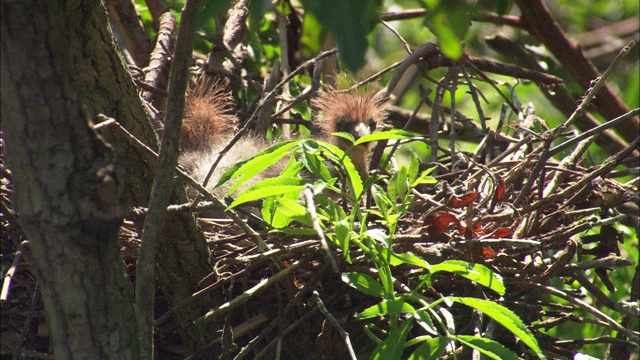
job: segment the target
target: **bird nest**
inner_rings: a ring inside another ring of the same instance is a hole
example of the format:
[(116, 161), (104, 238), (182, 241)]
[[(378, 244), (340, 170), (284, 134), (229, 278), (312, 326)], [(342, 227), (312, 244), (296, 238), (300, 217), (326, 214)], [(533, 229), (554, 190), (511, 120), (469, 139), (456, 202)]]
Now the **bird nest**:
[[(537, 340), (540, 349), (550, 357), (571, 357), (589, 343), (608, 343), (611, 356), (637, 351), (638, 271), (632, 284), (616, 284), (612, 277), (634, 265), (633, 255), (619, 249), (625, 238), (618, 224), (638, 229), (638, 177), (625, 183), (615, 180), (630, 174), (627, 163), (638, 149), (637, 139), (623, 150), (594, 165), (585, 165), (584, 154), (597, 132), (580, 137), (564, 139), (571, 119), (558, 127), (537, 132), (532, 127), (520, 129), (513, 138), (490, 130), (473, 153), (455, 151), (455, 139), (450, 149), (440, 149), (444, 156), (418, 166), (411, 180), (423, 173), (422, 181), (409, 181), (406, 197), (392, 196), (387, 191), (403, 170), (388, 166), (364, 186), (362, 202), (335, 201), (345, 213), (357, 211), (361, 214), (346, 231), (358, 235), (366, 226), (378, 249), (402, 260), (389, 267), (393, 281), (391, 290), (399, 297), (411, 295), (428, 304), (444, 299), (481, 299), (512, 311)], [(321, 219), (311, 217), (310, 223), (292, 222), (285, 231), (272, 228), (250, 210), (244, 215), (197, 219), (210, 249), (211, 274), (199, 281), (199, 287), (192, 297), (173, 308), (163, 295), (156, 298), (156, 352), (162, 358), (205, 358), (217, 353), (237, 358), (273, 358), (277, 351), (282, 358), (330, 358), (361, 357), (377, 350), (375, 336), (382, 338), (393, 329), (388, 316), (364, 317), (363, 312), (380, 302), (380, 297), (366, 291), (376, 287), (358, 285), (354, 278), (383, 281), (377, 261), (359, 242), (342, 243), (338, 226), (320, 227)], [(2, 349), (21, 347), (24, 355), (47, 358), (48, 338), (42, 304), (30, 265), (20, 258), (29, 249), (17, 224), (9, 198), (11, 173), (3, 167), (2, 204), (2, 267), (7, 279), (14, 279), (10, 297), (2, 301)], [(479, 335), (497, 342), (522, 357), (529, 357), (520, 337), (487, 319), (483, 311), (455, 303), (433, 307), (436, 334)], [(176, 328), (176, 312), (197, 302), (206, 302), (210, 310), (194, 322), (217, 329), (206, 346), (189, 355)], [(134, 215), (123, 224), (120, 239), (128, 276), (135, 279), (135, 262), (140, 244), (140, 218)], [(561, 337), (567, 323), (600, 327), (602, 335), (596, 338), (574, 340)], [(391, 230), (375, 191), (385, 191), (393, 209), (402, 208)], [(474, 280), (471, 273), (488, 271), (505, 289)], [(324, 204), (304, 195), (301, 201), (312, 214)], [(418, 325), (405, 333), (407, 337), (436, 336)], [(435, 271), (432, 267), (442, 263), (461, 265), (460, 271)], [(461, 347), (450, 350), (466, 359), (470, 348)], [(395, 139), (380, 141), (377, 149), (390, 148)], [(192, 211), (192, 205), (169, 209), (177, 212)], [(205, 211), (217, 205), (205, 204), (196, 209)], [(621, 300), (619, 288), (629, 295)], [(396, 317), (406, 319), (406, 311)]]

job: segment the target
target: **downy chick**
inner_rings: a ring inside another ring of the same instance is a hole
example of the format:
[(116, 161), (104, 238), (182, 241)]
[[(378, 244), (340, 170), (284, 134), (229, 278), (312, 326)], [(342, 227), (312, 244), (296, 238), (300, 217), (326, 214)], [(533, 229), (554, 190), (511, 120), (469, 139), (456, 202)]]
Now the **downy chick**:
[[(351, 143), (346, 139), (331, 135), (332, 133), (343, 132), (351, 134), (356, 140), (375, 131), (386, 119), (386, 105), (381, 95), (372, 88), (363, 94), (358, 94), (333, 91), (321, 93), (311, 104), (321, 112), (316, 122), (322, 133), (322, 137), (337, 146), (345, 152), (351, 147)], [(368, 179), (369, 165), (369, 158), (371, 143), (365, 143), (351, 148), (347, 153), (363, 180)]]
[[(230, 114), (232, 101), (230, 95), (217, 88), (206, 90), (201, 86), (190, 93), (186, 103), (185, 116), (183, 123), (181, 145), (183, 152), (179, 161), (197, 181), (202, 182), (205, 178), (220, 152), (228, 143), (232, 136), (230, 129), (237, 123), (237, 118)], [(378, 126), (386, 119), (386, 107), (382, 98), (373, 91), (372, 89), (363, 94), (357, 94), (332, 91), (321, 93), (311, 104), (321, 112), (315, 122), (320, 131), (319, 138), (330, 142), (345, 151), (351, 147), (351, 143), (345, 139), (330, 134), (338, 132), (346, 132), (351, 134), (356, 140), (375, 131)], [(230, 167), (251, 157), (270, 146), (266, 141), (248, 135), (234, 145), (219, 163), (207, 185), (210, 188), (217, 183), (221, 175)], [(364, 181), (368, 176), (368, 158), (370, 150), (370, 142), (351, 148), (347, 153)], [(286, 161), (280, 161), (243, 186), (247, 187), (263, 179), (278, 176), (284, 168)], [(216, 195), (223, 196), (231, 186), (230, 184), (215, 190)]]

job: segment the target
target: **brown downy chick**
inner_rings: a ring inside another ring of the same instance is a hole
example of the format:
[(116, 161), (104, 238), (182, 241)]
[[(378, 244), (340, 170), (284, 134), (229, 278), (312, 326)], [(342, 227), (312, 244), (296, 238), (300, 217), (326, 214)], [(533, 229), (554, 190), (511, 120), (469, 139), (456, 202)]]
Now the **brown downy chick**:
[[(185, 104), (185, 116), (182, 124), (180, 165), (184, 167), (196, 181), (202, 183), (206, 177), (221, 151), (226, 147), (233, 136), (233, 130), (238, 121), (237, 117), (231, 112), (233, 103), (231, 95), (225, 91), (219, 83), (207, 87), (205, 83), (201, 83), (189, 91), (187, 100)], [(217, 184), (220, 177), (232, 166), (253, 156), (268, 147), (267, 143), (254, 137), (248, 136), (239, 140), (221, 159), (206, 186), (210, 189)], [(247, 183), (246, 187), (264, 178), (277, 176), (285, 165), (281, 165), (269, 170)], [(227, 184), (215, 190), (215, 195), (224, 196), (232, 184)]]
[(185, 113), (182, 125), (181, 142), (181, 148), (184, 153), (202, 151), (210, 148), (213, 144), (221, 142), (221, 138), (227, 135), (237, 122), (237, 118), (230, 113), (233, 103), (233, 101), (230, 94), (225, 92), (222, 86), (218, 84), (214, 84), (210, 88), (205, 82), (201, 82), (194, 88), (189, 90), (185, 105)]
[[(312, 105), (322, 112), (316, 121), (324, 137), (346, 152), (352, 144), (347, 140), (330, 134), (338, 132), (345, 132), (351, 134), (356, 140), (375, 131), (378, 126), (382, 125), (386, 118), (386, 105), (382, 95), (370, 89), (366, 93), (362, 94), (347, 93), (335, 91), (323, 93), (312, 101)], [(362, 180), (367, 180), (369, 168), (368, 161), (371, 143), (365, 143), (357, 146), (348, 151), (348, 155), (361, 176)]]

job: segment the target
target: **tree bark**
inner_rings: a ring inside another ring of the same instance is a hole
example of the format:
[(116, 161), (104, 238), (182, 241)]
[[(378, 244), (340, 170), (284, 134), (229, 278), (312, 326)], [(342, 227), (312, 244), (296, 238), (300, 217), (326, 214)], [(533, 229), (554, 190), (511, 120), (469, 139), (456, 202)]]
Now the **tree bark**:
[[(100, 132), (112, 146), (111, 151), (86, 123), (100, 113), (113, 118), (153, 149), (158, 149), (158, 140), (145, 111), (137, 89), (113, 42), (104, 8), (99, 0), (53, 1), (2, 1), (2, 116), (8, 166), (14, 172), (15, 202), (24, 229), (31, 242), (33, 257), (43, 294), (55, 355), (61, 358), (137, 358), (137, 336), (129, 283), (125, 281), (117, 238), (118, 224), (128, 208), (147, 205), (157, 160), (125, 139), (122, 134), (106, 126)], [(198, 290), (198, 282), (211, 271), (208, 248), (191, 214), (171, 214), (164, 225), (164, 239), (159, 250), (157, 284), (173, 308)], [(203, 342), (202, 330), (194, 328), (191, 322), (207, 311), (201, 303), (178, 310), (174, 316), (187, 348), (194, 348)], [(186, 200), (185, 190), (178, 188), (171, 198), (182, 203)]]
[(69, 73), (75, 71), (69, 51), (76, 45), (67, 32), (66, 24), (77, 20), (78, 12), (62, 8), (57, 2), (12, 2), (2, 1), (2, 118), (6, 139), (6, 159), (13, 173), (14, 199), (22, 226), (30, 242), (35, 270), (42, 291), (52, 347), (57, 358), (63, 359), (135, 359), (138, 348), (131, 287), (125, 277), (119, 251), (118, 230), (124, 214), (123, 179), (121, 168), (115, 165), (110, 147), (91, 129), (77, 89)]

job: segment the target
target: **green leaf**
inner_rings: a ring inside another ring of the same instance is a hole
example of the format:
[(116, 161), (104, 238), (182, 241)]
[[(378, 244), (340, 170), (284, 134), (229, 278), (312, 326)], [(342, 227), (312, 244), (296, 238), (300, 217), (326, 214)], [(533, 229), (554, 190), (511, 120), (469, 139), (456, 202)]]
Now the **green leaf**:
[(393, 174), (389, 180), (387, 192), (390, 200), (395, 204), (398, 200), (398, 196), (402, 201), (407, 194), (407, 185), (408, 170), (406, 166), (402, 166)]
[(419, 162), (418, 157), (415, 152), (411, 151), (411, 159), (410, 164), (408, 168), (408, 179), (411, 184), (411, 188), (413, 188), (417, 185), (415, 181), (418, 175), (419, 169)]
[(212, 29), (215, 30), (215, 18), (220, 12), (225, 11), (228, 7), (230, 0), (206, 0), (203, 6), (199, 9), (196, 21), (196, 29), (200, 31), (205, 31), (207, 32)]
[(379, 9), (382, 1), (378, 0), (303, 0), (302, 2), (306, 10), (312, 13), (321, 25), (332, 34), (336, 41), (339, 51), (339, 57), (346, 65), (350, 71), (355, 72), (365, 64), (364, 58), (368, 45), (367, 35), (371, 32), (377, 23)]
[(368, 135), (363, 136), (356, 141), (355, 140), (354, 146), (369, 142), (383, 140), (390, 140), (394, 139), (399, 140), (405, 140), (412, 139), (419, 140), (425, 138), (415, 133), (399, 129), (392, 129), (392, 130), (376, 132)]
[(516, 336), (525, 344), (535, 352), (537, 356), (543, 359), (547, 358), (541, 350), (535, 337), (524, 324), (518, 316), (509, 309), (499, 304), (492, 301), (481, 299), (462, 297), (452, 297), (453, 300), (478, 310), (489, 316), (499, 323), (504, 327), (510, 331)]
[[(252, 32), (257, 32), (261, 23), (265, 18), (265, 14), (268, 9), (270, 4), (271, 4), (269, 0), (254, 0), (249, 2), (249, 14), (250, 22), (249, 22)], [(214, 2), (217, 0), (209, 0), (209, 2)]]
[(423, 344), (418, 347), (408, 358), (408, 360), (437, 360), (445, 353), (447, 346), (451, 341), (446, 337), (436, 337), (428, 340)]
[(375, 228), (377, 229), (369, 229), (364, 232), (364, 235), (374, 240), (383, 245), (388, 246), (389, 244), (389, 237), (387, 233), (382, 229), (381, 229)]
[(350, 272), (348, 273), (342, 273), (341, 279), (350, 286), (363, 293), (374, 296), (384, 296), (385, 292), (381, 284), (368, 275), (356, 272)]
[(455, 338), (463, 344), (478, 350), (483, 354), (491, 358), (498, 360), (515, 360), (522, 359), (513, 352), (496, 341), (477, 336), (460, 335)]
[(305, 207), (297, 202), (298, 196), (292, 192), (287, 198), (287, 195), (279, 197), (271, 197), (264, 200), (263, 207), (263, 217), (266, 222), (277, 228), (288, 226), (283, 219), (278, 223), (273, 222), (264, 215), (264, 208), (268, 202), (273, 202), (275, 209), (273, 216), (280, 216), (289, 220), (295, 220), (304, 225), (312, 227), (311, 219), (307, 212), (306, 207)]
[(361, 320), (382, 316), (390, 315), (391, 316), (398, 316), (402, 314), (409, 313), (413, 313), (416, 311), (414, 307), (403, 300), (400, 299), (396, 300), (384, 300), (379, 303), (368, 308), (357, 314), (356, 315), (356, 319)]
[(387, 338), (377, 345), (370, 357), (371, 359), (390, 360), (401, 359), (404, 351), (404, 347), (407, 336), (413, 322), (409, 320), (404, 322), (402, 325), (397, 328), (392, 330)]
[(437, 180), (433, 177), (429, 175), (432, 171), (436, 169), (436, 165), (424, 171), (420, 176), (420, 177), (415, 180), (411, 185), (411, 187), (415, 187), (421, 184), (433, 184), (437, 183)]
[(453, 60), (458, 60), (462, 55), (462, 46), (461, 41), (464, 39), (470, 25), (470, 17), (469, 13), (473, 6), (468, 5), (466, 0), (448, 0), (446, 1), (427, 1), (426, 5), (428, 9), (426, 19), (427, 22), (431, 24), (431, 28), (434, 33), (438, 37), (440, 48), (444, 55)]
[(499, 295), (504, 295), (506, 290), (501, 275), (496, 274), (485, 266), (480, 264), (473, 264), (460, 260), (448, 260), (438, 264), (432, 265), (430, 271), (433, 273), (440, 271), (445, 271), (457, 274), (477, 283), (496, 291)]
[(250, 179), (256, 176), (257, 174), (275, 164), (283, 157), (290, 154), (290, 149), (299, 144), (300, 140), (293, 140), (276, 144), (264, 150), (253, 157), (237, 164), (231, 167), (223, 174), (214, 188), (214, 189), (219, 187), (228, 181), (240, 177), (227, 193), (227, 195), (233, 194), (232, 193)]
[(431, 317), (427, 311), (423, 310), (416, 310), (413, 315), (417, 323), (430, 334), (436, 335), (439, 333), (438, 332), (432, 321)]
[(395, 266), (404, 264), (408, 264), (412, 265), (426, 269), (430, 269), (431, 266), (423, 259), (411, 253), (398, 253), (392, 252), (391, 256), (390, 265)]
[(332, 133), (333, 136), (339, 137), (344, 139), (350, 142), (350, 143), (354, 143), (355, 141), (355, 137), (351, 134), (347, 132), (335, 132), (337, 133)]
[(257, 188), (248, 189), (240, 193), (236, 199), (229, 205), (229, 209), (248, 202), (266, 198), (272, 196), (294, 193), (299, 194), (306, 187), (303, 185), (277, 185), (273, 186), (264, 186)]
[(280, 210), (280, 208), (276, 202), (276, 197), (269, 197), (264, 200), (262, 206), (261, 211), (264, 221), (272, 226), (276, 228), (280, 228), (287, 227), (292, 221), (290, 217), (283, 214)]
[(351, 236), (351, 229), (348, 222), (344, 219), (339, 221), (334, 224), (335, 238), (336, 245), (341, 248), (345, 257), (348, 262), (351, 262), (350, 253), (349, 249)]
[(340, 149), (335, 145), (325, 142), (319, 142), (320, 146), (327, 151), (327, 156), (330, 156), (334, 162), (341, 164), (347, 175), (348, 181), (354, 200), (359, 199), (363, 192), (363, 182), (358, 172), (350, 158)]
[[(312, 143), (306, 142), (301, 144), (302, 152), (300, 160), (304, 165), (316, 178), (328, 181), (332, 180), (332, 176), (330, 172), (319, 153), (318, 148), (318, 144), (314, 142)], [(310, 145), (316, 145), (316, 147), (310, 147)]]
[(315, 230), (311, 228), (303, 228), (283, 227), (285, 228), (274, 229), (269, 232), (272, 233), (282, 233), (291, 235), (296, 236), (316, 236), (317, 234)]

